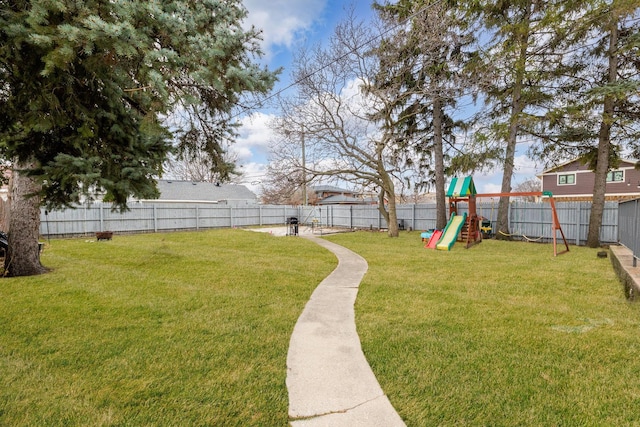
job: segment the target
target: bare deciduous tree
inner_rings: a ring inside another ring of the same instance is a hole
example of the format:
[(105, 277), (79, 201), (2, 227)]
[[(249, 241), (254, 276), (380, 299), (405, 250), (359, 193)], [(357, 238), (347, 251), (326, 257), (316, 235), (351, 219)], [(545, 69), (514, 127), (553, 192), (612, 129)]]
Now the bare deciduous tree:
[(294, 61), (293, 79), (298, 82), (296, 95), (280, 100), (281, 115), (273, 121), (272, 127), (280, 139), (273, 150), (273, 159), (287, 165), (289, 171), (302, 171), (305, 184), (319, 177), (349, 182), (361, 188), (374, 188), (378, 194), (379, 209), (388, 225), (388, 234), (392, 237), (398, 237), (398, 227), (396, 211), (396, 186), (404, 172), (395, 153), (398, 147), (396, 141), (380, 130), (371, 117), (371, 113), (385, 108), (386, 98), (376, 91), (364, 90), (378, 70), (378, 61), (363, 48), (377, 37), (370, 24), (358, 22), (352, 13), (336, 27), (327, 48), (317, 47), (310, 51), (300, 51)]
[(271, 162), (267, 167), (266, 174), (261, 186), (262, 192), (261, 201), (266, 204), (291, 205), (316, 204), (318, 200), (311, 187), (305, 181), (301, 170), (289, 167), (285, 164), (275, 162)]
[(174, 155), (168, 158), (164, 167), (164, 174), (177, 179), (202, 182), (227, 182), (236, 178), (240, 175), (235, 166), (237, 162), (237, 155), (225, 150), (220, 155), (220, 161), (214, 164), (208, 154), (202, 150), (194, 149), (192, 150), (186, 150), (180, 155)]
[[(516, 192), (541, 192), (541, 181), (537, 178), (533, 177), (528, 179), (527, 179), (520, 183), (515, 185), (513, 191)], [(521, 198), (526, 201), (533, 202), (537, 201), (535, 196), (525, 196)]]

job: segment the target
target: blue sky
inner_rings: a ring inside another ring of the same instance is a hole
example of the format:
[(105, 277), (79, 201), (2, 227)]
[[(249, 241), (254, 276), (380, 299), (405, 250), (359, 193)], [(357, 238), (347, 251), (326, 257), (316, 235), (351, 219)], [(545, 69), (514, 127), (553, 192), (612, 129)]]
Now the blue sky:
[[(290, 63), (292, 54), (302, 47), (310, 47), (327, 40), (333, 31), (335, 24), (345, 16), (345, 10), (352, 5), (360, 17), (365, 18), (371, 15), (371, 0), (243, 0), (249, 14), (246, 24), (251, 24), (262, 30), (264, 55), (263, 62), (271, 69), (284, 67), (279, 81), (276, 85), (275, 91), (281, 90), (289, 86)], [(236, 155), (244, 175), (241, 182), (259, 194), (259, 181), (263, 178), (268, 156), (271, 133), (267, 125), (272, 113), (268, 111), (258, 111), (243, 120), (243, 126), (240, 131), (240, 136), (230, 150)], [(475, 174), (474, 179), (478, 192), (496, 192), (500, 191), (501, 169), (493, 173)], [(516, 174), (512, 186), (538, 174), (542, 169), (522, 155), (516, 158)]]

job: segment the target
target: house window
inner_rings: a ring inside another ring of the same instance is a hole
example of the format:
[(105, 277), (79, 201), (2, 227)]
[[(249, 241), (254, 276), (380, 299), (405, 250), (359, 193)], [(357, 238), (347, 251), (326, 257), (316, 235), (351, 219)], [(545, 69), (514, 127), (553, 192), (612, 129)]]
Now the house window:
[(608, 172), (606, 179), (607, 182), (624, 182), (624, 171), (620, 170), (615, 170), (617, 171), (612, 171)]
[(571, 173), (573, 174), (562, 174), (558, 175), (558, 185), (575, 185), (576, 173)]

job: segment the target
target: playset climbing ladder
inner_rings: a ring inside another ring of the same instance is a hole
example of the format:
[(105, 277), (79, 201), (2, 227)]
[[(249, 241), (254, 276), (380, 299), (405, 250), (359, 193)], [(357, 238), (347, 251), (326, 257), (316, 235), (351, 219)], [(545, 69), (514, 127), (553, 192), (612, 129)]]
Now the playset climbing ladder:
[(450, 218), (454, 218), (455, 215), (459, 215), (458, 208), (458, 202), (464, 202), (468, 203), (468, 213), (462, 226), (457, 240), (465, 243), (465, 247), (468, 248), (476, 244), (481, 242), (482, 238), (480, 227), (481, 222), (476, 212), (476, 189), (471, 176), (464, 178), (453, 178), (446, 195), (449, 199), (449, 212)]

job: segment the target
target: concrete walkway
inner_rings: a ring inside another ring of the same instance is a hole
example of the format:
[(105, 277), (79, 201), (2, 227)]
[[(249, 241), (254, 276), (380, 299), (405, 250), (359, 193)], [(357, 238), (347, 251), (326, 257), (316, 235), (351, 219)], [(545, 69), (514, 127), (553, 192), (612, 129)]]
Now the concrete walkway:
[(316, 288), (296, 324), (291, 338), (287, 361), (287, 377), (286, 382), (289, 394), (289, 414), (291, 427), (306, 427), (333, 426), (338, 427), (379, 426), (392, 427), (405, 425), (380, 387), (363, 354), (355, 325), (354, 305), (360, 283), (368, 267), (364, 259), (348, 249), (324, 240), (309, 236), (304, 236), (334, 253), (339, 261), (338, 267)]

